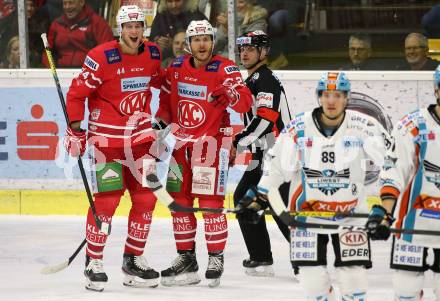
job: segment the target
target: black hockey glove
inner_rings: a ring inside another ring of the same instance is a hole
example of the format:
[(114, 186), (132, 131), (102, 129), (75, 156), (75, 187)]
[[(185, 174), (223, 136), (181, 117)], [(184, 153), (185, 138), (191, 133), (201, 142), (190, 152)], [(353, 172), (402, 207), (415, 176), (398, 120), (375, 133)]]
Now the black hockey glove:
[(264, 194), (259, 193), (255, 186), (251, 186), (246, 193), (244, 197), (240, 200), (235, 208), (237, 214), (237, 218), (239, 221), (253, 224), (257, 224), (260, 220), (260, 219), (264, 212), (262, 210), (268, 208), (269, 204), (267, 198)]
[(371, 210), (366, 224), (366, 228), (369, 235), (372, 240), (387, 240), (391, 234), (390, 229), (391, 226), (395, 220), (391, 214), (387, 213), (385, 209), (380, 205), (374, 205)]

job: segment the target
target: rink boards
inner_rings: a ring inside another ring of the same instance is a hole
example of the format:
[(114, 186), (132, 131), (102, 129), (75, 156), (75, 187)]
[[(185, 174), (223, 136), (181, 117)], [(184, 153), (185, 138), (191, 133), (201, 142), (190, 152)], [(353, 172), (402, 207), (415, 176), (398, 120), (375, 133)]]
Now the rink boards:
[[(0, 91), (1, 99), (0, 122), (0, 214), (33, 214), (37, 215), (52, 214), (84, 214), (88, 206), (76, 162), (67, 156), (62, 145), (62, 139), (65, 129), (64, 118), (52, 76), (48, 70), (39, 69), (27, 70), (0, 70)], [(352, 90), (366, 99), (375, 101), (381, 105), (385, 114), (394, 122), (404, 114), (414, 110), (419, 106), (425, 106), (434, 102), (432, 78), (432, 72), (347, 72), (347, 76), (352, 82)], [(293, 103), (298, 112), (311, 109), (318, 103), (315, 94), (316, 83), (322, 73), (321, 71), (281, 71), (277, 73), (285, 88), (288, 101)], [(80, 70), (58, 70), (60, 81), (65, 93), (73, 77), (78, 74)], [(230, 171), (229, 191), (233, 190), (241, 174), (234, 169)], [(130, 203), (125, 196), (116, 214), (126, 216)], [(162, 216), (169, 216), (169, 211), (158, 203), (155, 215)], [(237, 114), (231, 113), (232, 124), (239, 127), (242, 121)], [(152, 105), (152, 112), (157, 109), (157, 92)], [(225, 203), (226, 207), (232, 207), (229, 193)], [(84, 164), (87, 173), (88, 162), (86, 158)]]

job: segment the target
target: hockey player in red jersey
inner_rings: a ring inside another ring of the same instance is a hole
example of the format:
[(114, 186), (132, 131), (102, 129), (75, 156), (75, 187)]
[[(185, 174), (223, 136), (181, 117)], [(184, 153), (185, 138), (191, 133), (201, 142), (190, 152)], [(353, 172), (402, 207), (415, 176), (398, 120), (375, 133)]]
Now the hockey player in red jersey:
[[(147, 172), (154, 170), (155, 162), (148, 153), (155, 136), (151, 126), (150, 105), (151, 95), (150, 86), (160, 88), (160, 78), (161, 52), (156, 44), (145, 41), (143, 37), (145, 16), (139, 8), (134, 6), (121, 6), (116, 17), (120, 39), (102, 44), (91, 50), (85, 60), (80, 74), (73, 80), (67, 95), (67, 109), (70, 122), (65, 137), (65, 145), (68, 152), (73, 156), (83, 155), (86, 147), (86, 131), (80, 128), (80, 123), (84, 118), (85, 100), (88, 99), (89, 120), (87, 133), (92, 165), (92, 179), (94, 191), (94, 202), (99, 220), (110, 223), (121, 197), (127, 188), (130, 194), (132, 205), (128, 220), (128, 233), (125, 245), (122, 269), (125, 275), (124, 285), (131, 286), (154, 287), (158, 285), (159, 273), (148, 266), (143, 254), (148, 235), (156, 200), (153, 194), (142, 181)], [(108, 278), (103, 268), (103, 251), (108, 237), (96, 227), (91, 210), (89, 210), (86, 229), (87, 246), (86, 251), (86, 288), (93, 290), (102, 291)]]
[[(170, 170), (181, 170), (182, 176), (170, 173), (168, 177), (167, 189), (180, 205), (193, 206), (194, 198), (198, 198), (200, 207), (222, 208), (226, 189), (230, 144), (231, 146), (231, 128), (227, 108), (243, 113), (248, 111), (252, 102), (251, 93), (244, 84), (238, 67), (232, 61), (212, 53), (214, 45), (214, 31), (209, 21), (192, 21), (187, 28), (186, 37), (191, 55), (181, 56), (175, 59), (167, 70), (161, 93), (160, 105), (156, 118), (163, 124), (173, 124), (173, 131), (177, 141), (173, 154), (177, 167)], [(161, 272), (162, 284), (168, 286), (194, 284), (200, 282), (195, 252), (196, 219), (193, 213), (173, 212), (173, 226), (178, 256), (172, 263), (171, 267)], [(227, 237), (227, 221), (224, 214), (204, 214), (205, 235), (209, 257), (208, 267), (205, 276), (210, 281), (210, 286), (217, 286), (223, 271), (223, 252)]]

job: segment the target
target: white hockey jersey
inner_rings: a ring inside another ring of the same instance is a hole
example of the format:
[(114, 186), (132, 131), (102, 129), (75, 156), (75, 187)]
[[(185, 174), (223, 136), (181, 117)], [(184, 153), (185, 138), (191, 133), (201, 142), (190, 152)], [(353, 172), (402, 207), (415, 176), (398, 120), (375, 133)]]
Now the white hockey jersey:
[[(384, 161), (386, 147), (391, 145), (389, 135), (380, 123), (370, 116), (355, 111), (347, 110), (343, 122), (332, 136), (326, 137), (319, 129), (319, 124), (314, 115), (321, 114), (315, 109), (314, 113), (310, 111), (297, 115), (286, 127), (278, 138), (273, 148), (269, 150), (265, 165), (263, 176), (258, 186), (268, 190), (272, 187), (278, 187), (284, 182), (291, 182), (289, 207), (291, 211), (368, 212), (365, 190), (365, 177), (372, 159), (377, 166), (382, 166)], [(297, 217), (298, 220), (305, 222), (315, 222), (333, 224), (363, 225), (366, 220), (349, 218), (331, 219), (304, 217)], [(338, 231), (314, 230), (312, 232), (325, 233), (333, 233)]]
[[(427, 108), (418, 110), (407, 115), (398, 122), (393, 132), (395, 144), (387, 155), (386, 163), (380, 175), (382, 185), (381, 196), (392, 195), (398, 200), (394, 212), (396, 220), (394, 226), (398, 228), (419, 229), (440, 230), (440, 122), (437, 117), (431, 114), (435, 109), (435, 104)], [(400, 237), (411, 244), (440, 248), (440, 238), (435, 236), (413, 235), (405, 234)]]

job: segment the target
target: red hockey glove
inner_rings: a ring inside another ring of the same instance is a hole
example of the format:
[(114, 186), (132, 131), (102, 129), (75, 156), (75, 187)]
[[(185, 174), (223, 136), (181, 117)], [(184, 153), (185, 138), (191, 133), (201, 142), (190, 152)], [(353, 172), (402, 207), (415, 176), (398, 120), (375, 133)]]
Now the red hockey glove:
[(239, 93), (232, 87), (223, 85), (219, 85), (214, 91), (209, 94), (208, 98), (208, 102), (221, 109), (225, 109), (229, 106), (232, 106), (236, 104), (239, 99)]
[(84, 153), (86, 149), (86, 131), (85, 131), (81, 129), (78, 131), (74, 130), (69, 127), (68, 127), (65, 134), (64, 141), (64, 146), (70, 156), (75, 157), (82, 156)]

